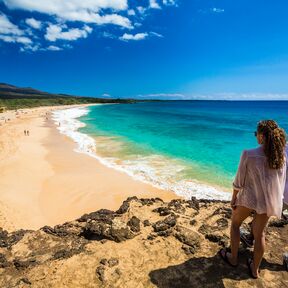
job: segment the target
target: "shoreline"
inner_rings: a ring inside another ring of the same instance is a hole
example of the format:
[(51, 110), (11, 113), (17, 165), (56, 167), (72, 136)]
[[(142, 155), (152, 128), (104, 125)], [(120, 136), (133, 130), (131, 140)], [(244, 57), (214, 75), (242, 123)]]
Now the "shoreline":
[[(178, 197), (189, 199), (194, 196), (199, 199), (210, 199), (229, 200), (232, 192), (226, 187), (221, 187), (215, 184), (208, 183), (194, 179), (181, 179), (177, 181), (173, 181), (173, 179), (176, 175), (169, 177), (172, 179), (166, 179), (160, 176), (157, 176), (153, 171), (158, 169), (153, 166), (153, 163), (147, 163), (147, 156), (144, 162), (144, 168), (141, 164), (141, 157), (133, 162), (133, 159), (128, 160), (128, 164), (120, 158), (115, 158), (110, 156), (106, 157), (96, 152), (98, 149), (98, 139), (93, 137), (88, 133), (81, 132), (80, 129), (86, 126), (86, 123), (78, 119), (89, 114), (89, 111), (83, 107), (79, 107), (81, 108), (69, 109), (65, 111), (61, 110), (54, 112), (52, 118), (60, 125), (57, 128), (61, 133), (69, 137), (77, 144), (75, 150), (77, 152), (82, 153), (96, 159), (98, 161), (107, 167), (124, 173), (136, 180), (162, 190), (171, 191)], [(169, 169), (175, 170), (177, 165), (178, 169), (183, 169), (182, 163), (178, 160), (157, 154), (151, 154), (151, 158), (155, 157), (167, 167), (167, 171), (163, 171), (169, 174)], [(102, 105), (112, 105), (110, 104), (99, 104)]]
[[(46, 120), (46, 112), (50, 113), (55, 110), (63, 110), (67, 108), (89, 106), (87, 105), (77, 105), (73, 106), (57, 106), (26, 109), (19, 109), (18, 113), (12, 110), (0, 114), (0, 119), (9, 116), (10, 120), (0, 126), (1, 141), (0, 166), (0, 185), (1, 189), (0, 200), (0, 227), (10, 231), (18, 229), (37, 229), (45, 225), (54, 225), (77, 218), (86, 213), (100, 209), (116, 209), (128, 196), (149, 197), (160, 197), (167, 201), (177, 197), (174, 193), (156, 188), (148, 184), (137, 181), (124, 173), (107, 167), (89, 156), (81, 153), (74, 153), (76, 143), (66, 136), (60, 133), (52, 119)], [(24, 136), (24, 129), (30, 129), (30, 136)]]

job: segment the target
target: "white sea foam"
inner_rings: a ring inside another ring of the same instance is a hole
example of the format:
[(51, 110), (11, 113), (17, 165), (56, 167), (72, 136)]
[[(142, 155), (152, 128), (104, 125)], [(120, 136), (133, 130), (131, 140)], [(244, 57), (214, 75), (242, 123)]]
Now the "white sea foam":
[[(119, 170), (140, 181), (151, 184), (156, 187), (172, 191), (179, 196), (189, 199), (193, 196), (197, 198), (208, 199), (213, 199), (228, 200), (231, 196), (231, 194), (215, 188), (215, 187), (189, 180), (184, 180), (176, 181), (175, 176), (177, 173), (184, 169), (181, 165), (160, 155), (143, 156), (139, 156), (132, 160), (122, 160), (119, 165), (119, 159), (111, 157), (100, 157), (97, 153), (97, 143), (95, 139), (83, 133), (78, 131), (78, 129), (86, 125), (78, 120), (79, 117), (87, 115), (89, 112), (89, 108), (85, 107), (81, 107), (77, 108), (71, 108), (63, 110), (53, 111), (53, 119), (58, 127), (59, 131), (73, 139), (73, 141), (77, 143), (76, 152), (87, 154), (97, 159), (103, 164), (111, 168)], [(152, 163), (165, 163), (165, 165), (155, 165)], [(99, 104), (103, 106), (107, 104)]]

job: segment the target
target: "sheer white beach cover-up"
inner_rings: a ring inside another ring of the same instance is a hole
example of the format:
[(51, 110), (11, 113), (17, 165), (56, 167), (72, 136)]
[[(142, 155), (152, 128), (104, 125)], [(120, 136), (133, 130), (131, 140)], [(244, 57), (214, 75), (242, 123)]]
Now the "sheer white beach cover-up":
[[(242, 153), (238, 169), (233, 185), (234, 189), (238, 190), (236, 205), (246, 207), (255, 210), (257, 214), (267, 214), (267, 216), (276, 216), (281, 219), (284, 190), (288, 190), (288, 186), (285, 189), (287, 168), (287, 156), (284, 166), (280, 169), (270, 169), (262, 146), (258, 147), (257, 149), (245, 150)], [(288, 198), (288, 191), (285, 191), (285, 198)]]

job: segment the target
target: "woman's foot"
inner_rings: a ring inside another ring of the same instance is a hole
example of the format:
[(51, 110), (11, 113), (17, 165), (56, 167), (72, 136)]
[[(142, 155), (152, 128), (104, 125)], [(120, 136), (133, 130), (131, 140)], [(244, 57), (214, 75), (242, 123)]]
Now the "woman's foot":
[(254, 279), (258, 279), (259, 278), (259, 274), (260, 270), (258, 268), (258, 272), (255, 268), (253, 260), (250, 257), (247, 261), (247, 264), (249, 271), (250, 276)]
[(238, 262), (237, 264), (237, 259), (233, 259), (232, 256), (232, 254), (225, 249), (221, 249), (219, 252), (219, 254), (223, 260), (231, 266), (235, 268), (236, 266), (237, 268)]

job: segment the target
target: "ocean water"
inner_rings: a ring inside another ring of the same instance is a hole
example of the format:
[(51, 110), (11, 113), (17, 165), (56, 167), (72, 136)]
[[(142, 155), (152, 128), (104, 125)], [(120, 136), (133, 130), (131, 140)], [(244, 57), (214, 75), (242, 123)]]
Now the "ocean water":
[(199, 198), (220, 199), (226, 199), (230, 198), (231, 184), (236, 172), (242, 150), (257, 147), (257, 143), (254, 133), (258, 121), (262, 119), (274, 119), (288, 132), (288, 102), (281, 101), (171, 101), (164, 102), (151, 102), (132, 104), (97, 105), (84, 108), (71, 109), (55, 112), (54, 117), (55, 121), (61, 122), (60, 131), (74, 139), (78, 144), (78, 151), (86, 153), (96, 158), (106, 165), (125, 172), (131, 176), (159, 187), (173, 191), (178, 195), (188, 198), (194, 196)]

